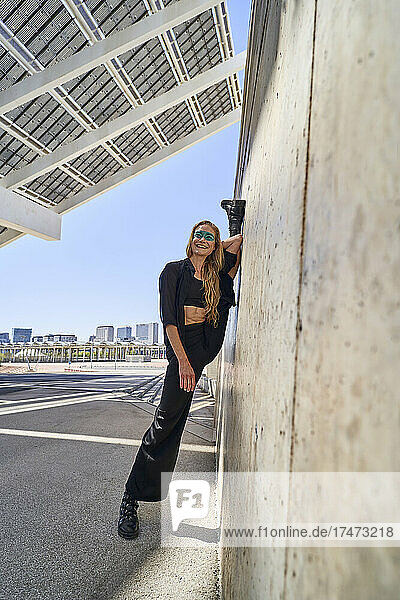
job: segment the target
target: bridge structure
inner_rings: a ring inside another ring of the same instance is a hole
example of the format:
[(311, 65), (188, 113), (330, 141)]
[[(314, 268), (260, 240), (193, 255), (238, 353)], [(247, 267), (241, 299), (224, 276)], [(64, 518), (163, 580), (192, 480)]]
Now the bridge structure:
[(128, 3), (111, 0), (47, 0), (32, 7), (29, 0), (4, 4), (0, 22), (0, 247), (28, 233), (49, 240), (60, 239), (62, 215), (208, 137), (239, 120), (242, 100), (238, 72), (244, 67), (245, 53), (235, 55), (226, 2), (214, 0), (133, 0)]
[(123, 342), (111, 343), (104, 342), (98, 343), (44, 344), (38, 343), (16, 344), (0, 344), (0, 363), (31, 362), (63, 363), (74, 362), (97, 362), (101, 361), (120, 362), (127, 362), (139, 357), (147, 357), (155, 359), (162, 359), (166, 357), (164, 344), (147, 345), (130, 342)]

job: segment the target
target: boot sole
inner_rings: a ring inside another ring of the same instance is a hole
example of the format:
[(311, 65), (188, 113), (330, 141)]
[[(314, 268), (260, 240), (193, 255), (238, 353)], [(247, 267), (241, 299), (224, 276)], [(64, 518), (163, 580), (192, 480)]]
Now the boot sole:
[(118, 528), (118, 535), (124, 539), (128, 539), (128, 540), (132, 539), (136, 539), (139, 535), (140, 531), (140, 529), (136, 530), (138, 531), (134, 533), (136, 534), (129, 535), (122, 533)]

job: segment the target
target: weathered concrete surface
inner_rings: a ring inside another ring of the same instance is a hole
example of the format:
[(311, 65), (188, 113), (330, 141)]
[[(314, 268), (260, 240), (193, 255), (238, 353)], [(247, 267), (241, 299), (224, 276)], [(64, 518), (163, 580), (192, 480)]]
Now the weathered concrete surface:
[[(400, 356), (400, 243), (399, 135), (400, 77), (400, 4), (395, 0), (377, 3), (371, 0), (299, 0), (295, 2), (254, 2), (241, 140), (235, 194), (247, 200), (239, 305), (229, 324), (220, 381), (221, 421), (219, 425), (220, 471), (396, 471), (400, 469), (398, 368)], [(222, 589), (224, 598), (367, 599), (398, 598), (400, 550), (394, 548), (278, 549), (242, 549), (222, 549)], [(246, 490), (244, 496), (223, 494), (223, 524), (246, 502), (262, 525), (262, 500), (255, 490)]]
[[(314, 82), (312, 101), (303, 275), (300, 300), (301, 333), (299, 339), (295, 406), (293, 471), (398, 471), (400, 466), (399, 408), (400, 322), (400, 178), (399, 174), (400, 92), (400, 4), (394, 0), (381, 3), (363, 0), (335, 3), (319, 0), (316, 27)], [(368, 548), (362, 550), (353, 548), (309, 552), (289, 552), (288, 575), (288, 597), (301, 590), (302, 597), (321, 598), (329, 589), (329, 598), (398, 598), (400, 549)]]
[[(247, 97), (244, 118), (249, 120), (249, 128), (242, 145), (247, 144), (247, 157), (241, 195), (247, 201), (239, 304), (237, 312), (237, 335), (235, 344), (235, 318), (230, 321), (225, 350), (224, 379), (222, 403), (223, 422), (220, 434), (221, 453), (220, 470), (233, 471), (288, 471), (290, 463), (290, 439), (296, 341), (296, 328), (304, 180), (306, 157), (314, 13), (314, 1), (288, 3), (286, 10), (278, 3), (260, 3), (253, 19), (257, 24), (250, 42), (251, 80), (247, 82)], [(225, 598), (279, 598), (284, 588), (285, 549), (231, 549), (222, 550), (222, 585)], [(248, 490), (244, 498), (224, 496), (223, 511), (225, 525), (229, 525), (229, 514), (236, 514), (240, 501), (253, 502), (253, 515), (263, 524), (263, 508), (255, 490)], [(258, 61), (255, 49), (261, 48)]]

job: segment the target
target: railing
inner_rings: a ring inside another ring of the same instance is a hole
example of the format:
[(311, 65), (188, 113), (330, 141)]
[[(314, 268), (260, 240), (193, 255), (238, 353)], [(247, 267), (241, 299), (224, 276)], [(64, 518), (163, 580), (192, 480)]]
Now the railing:
[(166, 359), (165, 345), (153, 346), (142, 346), (130, 344), (81, 344), (73, 343), (62, 345), (28, 344), (24, 345), (16, 344), (0, 344), (0, 363), (45, 362), (71, 363), (80, 362), (127, 362), (130, 357), (139, 356), (148, 357), (151, 359)]

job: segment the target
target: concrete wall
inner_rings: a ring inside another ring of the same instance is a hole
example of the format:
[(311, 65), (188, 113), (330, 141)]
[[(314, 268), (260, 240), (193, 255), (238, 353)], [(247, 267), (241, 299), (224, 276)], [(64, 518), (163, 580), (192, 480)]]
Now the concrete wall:
[[(247, 200), (238, 308), (229, 323), (220, 375), (219, 469), (228, 471), (398, 471), (400, 452), (399, 434), (400, 294), (400, 179), (399, 175), (400, 39), (400, 3), (396, 0), (293, 0), (285, 2), (253, 1), (249, 54), (235, 194)], [(224, 599), (272, 598), (309, 599), (398, 598), (400, 550), (394, 548), (258, 549), (222, 549), (222, 588)], [(250, 488), (242, 499), (238, 494), (223, 493), (223, 525), (246, 500), (256, 521), (263, 522), (263, 500)]]

